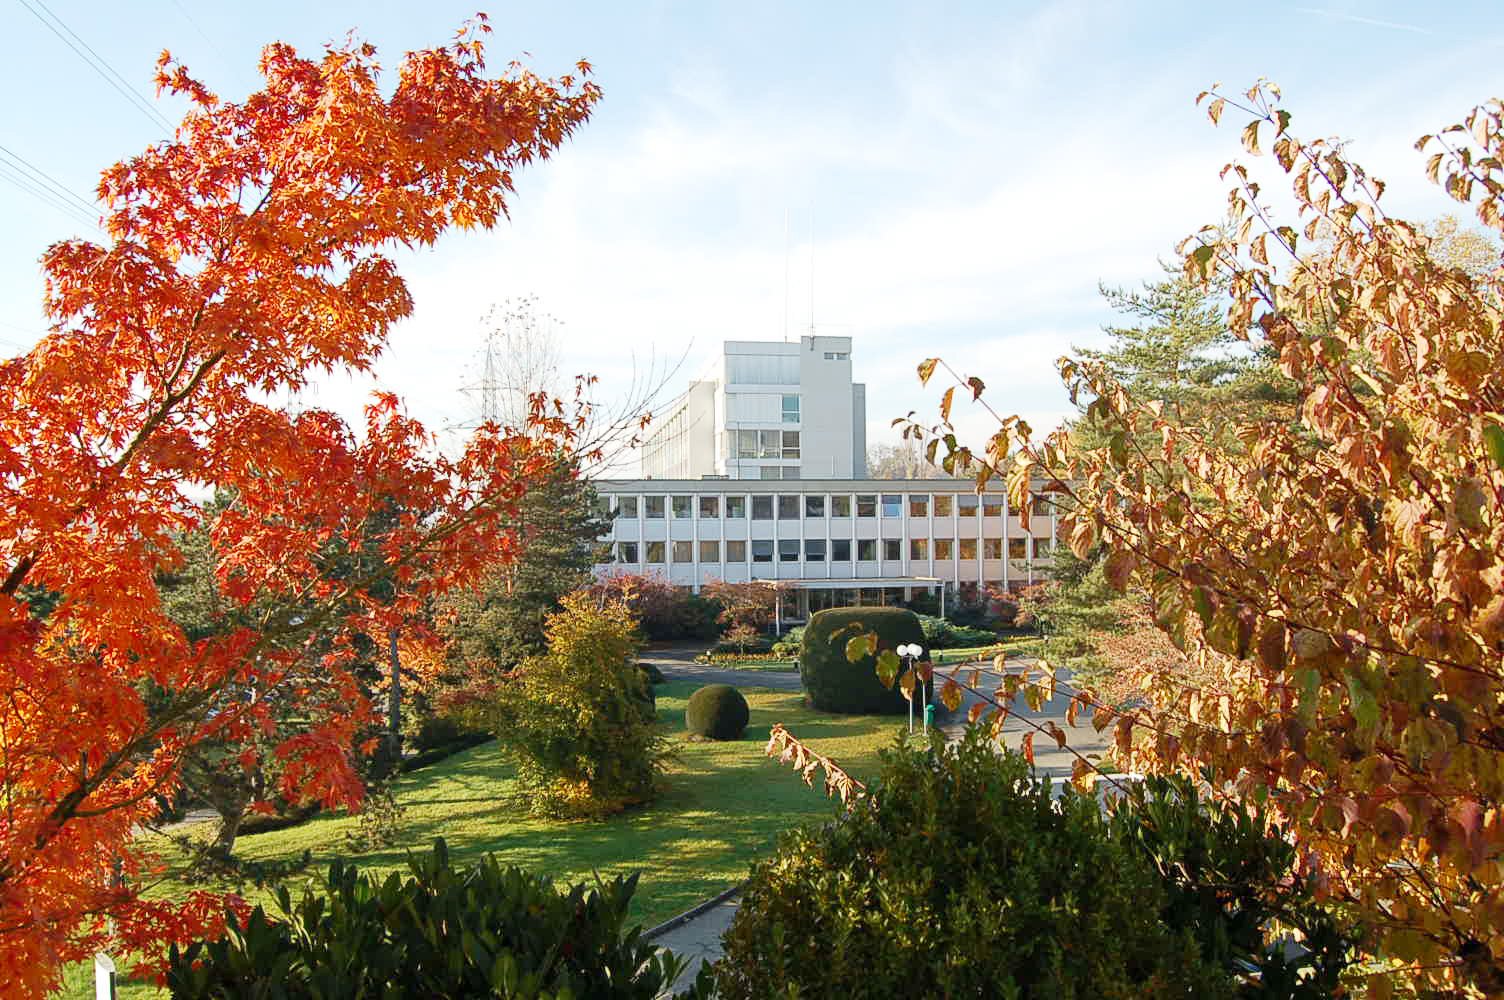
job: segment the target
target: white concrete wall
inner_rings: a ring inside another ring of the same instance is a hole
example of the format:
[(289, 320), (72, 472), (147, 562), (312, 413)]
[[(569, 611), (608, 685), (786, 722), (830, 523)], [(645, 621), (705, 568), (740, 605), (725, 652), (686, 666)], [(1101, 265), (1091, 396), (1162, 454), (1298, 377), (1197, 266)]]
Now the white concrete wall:
[[(850, 359), (852, 339), (848, 337), (805, 336), (800, 341), (800, 383), (802, 422), (801, 479), (844, 479), (853, 477), (852, 364)], [(827, 355), (845, 355), (838, 359)]]

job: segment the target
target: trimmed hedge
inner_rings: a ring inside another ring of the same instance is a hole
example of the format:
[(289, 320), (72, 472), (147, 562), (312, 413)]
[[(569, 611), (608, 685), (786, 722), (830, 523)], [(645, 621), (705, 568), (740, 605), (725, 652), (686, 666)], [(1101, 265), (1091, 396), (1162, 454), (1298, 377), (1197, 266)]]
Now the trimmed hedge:
[(685, 710), (686, 728), (691, 734), (717, 740), (737, 740), (742, 738), (750, 718), (749, 706), (743, 695), (731, 685), (715, 684), (703, 687), (694, 692), (689, 699)]
[(890, 690), (877, 678), (875, 657), (870, 654), (853, 663), (846, 660), (846, 644), (851, 637), (867, 632), (877, 633), (879, 650), (890, 650), (907, 643), (924, 644), (924, 634), (918, 615), (906, 609), (891, 607), (831, 608), (814, 614), (805, 628), (800, 651), (800, 674), (811, 705), (818, 710), (854, 714), (895, 714), (907, 711), (908, 704), (896, 685)]

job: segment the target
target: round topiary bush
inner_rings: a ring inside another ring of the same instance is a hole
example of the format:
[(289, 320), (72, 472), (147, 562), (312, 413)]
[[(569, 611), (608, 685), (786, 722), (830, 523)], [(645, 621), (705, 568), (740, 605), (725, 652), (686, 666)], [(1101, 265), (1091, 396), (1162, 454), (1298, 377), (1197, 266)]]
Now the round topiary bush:
[(743, 695), (732, 686), (724, 684), (716, 684), (700, 688), (690, 697), (686, 709), (686, 727), (691, 735), (718, 740), (737, 740), (744, 735), (750, 716), (748, 704)]
[(886, 688), (877, 676), (875, 657), (870, 654), (853, 663), (846, 658), (846, 641), (859, 634), (870, 632), (878, 634), (878, 650), (891, 650), (902, 644), (916, 643), (927, 648), (920, 618), (910, 610), (891, 607), (857, 607), (824, 610), (813, 615), (804, 630), (799, 659), (801, 677), (812, 707), (824, 711), (857, 714), (903, 713), (909, 706), (898, 687)]

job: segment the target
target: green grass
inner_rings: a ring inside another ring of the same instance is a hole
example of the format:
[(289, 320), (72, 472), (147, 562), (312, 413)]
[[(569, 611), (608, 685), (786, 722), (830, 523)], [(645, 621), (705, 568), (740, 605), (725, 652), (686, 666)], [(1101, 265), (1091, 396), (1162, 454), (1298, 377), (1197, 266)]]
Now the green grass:
[[(548, 874), (560, 883), (591, 880), (594, 870), (604, 875), (642, 871), (633, 914), (645, 926), (654, 925), (745, 878), (751, 861), (769, 850), (782, 830), (831, 815), (832, 807), (819, 791), (808, 789), (797, 775), (762, 754), (773, 722), (778, 722), (861, 778), (875, 774), (878, 750), (888, 745), (902, 724), (897, 718), (830, 715), (803, 708), (800, 693), (744, 688), (752, 715), (746, 738), (733, 743), (689, 742), (684, 739), (683, 709), (697, 682), (674, 682), (657, 687), (658, 713), (677, 752), (666, 773), (660, 798), (649, 806), (600, 822), (561, 823), (526, 817), (511, 770), (493, 742), (404, 777), (396, 789), (405, 810), (401, 820), (403, 847), (360, 854), (350, 852), (344, 836), (358, 821), (348, 816), (320, 817), (294, 828), (241, 838), (236, 853), (249, 860), (289, 859), (308, 848), (321, 868), (340, 856), (377, 872), (403, 867), (406, 849), (423, 849), (443, 835), (456, 862), (464, 863), (492, 851), (504, 861)], [(74, 969), (62, 996), (92, 997), (87, 968)], [(139, 1000), (165, 995), (134, 982), (123, 987), (119, 996)], [(167, 883), (163, 894), (183, 892), (182, 883)], [(251, 891), (252, 902), (270, 898)]]

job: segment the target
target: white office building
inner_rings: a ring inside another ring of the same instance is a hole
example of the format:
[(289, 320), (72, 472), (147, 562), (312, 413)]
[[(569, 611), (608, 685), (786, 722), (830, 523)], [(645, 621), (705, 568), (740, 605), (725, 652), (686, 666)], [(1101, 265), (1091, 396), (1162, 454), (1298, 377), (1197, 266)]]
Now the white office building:
[(1001, 493), (975, 494), (974, 483), (964, 480), (804, 480), (797, 482), (638, 479), (595, 483), (613, 524), (604, 549), (611, 561), (595, 566), (597, 574), (650, 573), (696, 591), (708, 581), (785, 581), (792, 592), (781, 613), (785, 620), (802, 619), (825, 607), (903, 603), (926, 591), (945, 604), (981, 586), (1015, 590), (1041, 579), (1056, 546), (1056, 513), (1041, 495), (1026, 526)]
[(866, 480), (865, 390), (852, 380), (852, 342), (850, 337), (804, 336), (798, 343), (727, 341), (718, 362), (658, 419), (642, 453), (642, 479), (598, 481), (595, 485), (612, 524), (596, 574), (649, 573), (696, 592), (710, 580), (779, 582), (789, 589), (779, 612), (786, 622), (827, 607), (905, 603), (927, 592), (939, 606), (989, 587), (1015, 591), (1042, 578), (1056, 545), (1056, 514), (1041, 494), (1028, 525), (1022, 522), (1000, 491), (978, 495), (970, 479)]
[(865, 476), (865, 385), (852, 382), (851, 337), (804, 336), (797, 342), (728, 341), (707, 376), (694, 382), (666, 413), (656, 417), (642, 449), (642, 476), (651, 479), (698, 479), (712, 475), (736, 480), (849, 479)]

